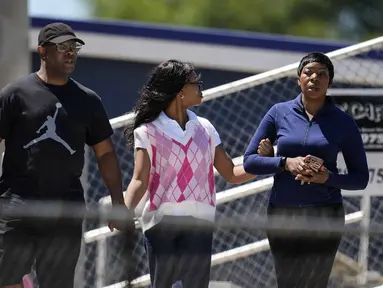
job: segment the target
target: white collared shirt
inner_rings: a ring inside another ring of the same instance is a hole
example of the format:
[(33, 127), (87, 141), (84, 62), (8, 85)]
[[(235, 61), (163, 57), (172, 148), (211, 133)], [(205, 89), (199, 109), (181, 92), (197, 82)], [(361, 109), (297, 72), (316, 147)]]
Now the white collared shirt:
[[(221, 144), (221, 140), (219, 135), (215, 128), (208, 119), (201, 117), (197, 116), (193, 111), (187, 110), (187, 114), (189, 119), (185, 126), (185, 130), (183, 130), (176, 120), (170, 118), (162, 111), (159, 116), (152, 122), (161, 127), (165, 131), (173, 138), (182, 143), (186, 140), (187, 142), (188, 135), (192, 132), (193, 128), (191, 125), (202, 125), (208, 132), (212, 140), (213, 148)], [(152, 152), (150, 148), (150, 142), (144, 127), (142, 125), (134, 130), (134, 145), (135, 149), (140, 148), (147, 149), (150, 159), (152, 159)]]

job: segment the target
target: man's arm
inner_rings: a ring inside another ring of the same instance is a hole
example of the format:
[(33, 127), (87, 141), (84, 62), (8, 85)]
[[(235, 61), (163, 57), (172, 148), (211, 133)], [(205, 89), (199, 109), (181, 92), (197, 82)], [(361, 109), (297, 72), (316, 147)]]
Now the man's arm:
[[(95, 153), (98, 163), (99, 170), (111, 196), (113, 206), (116, 210), (127, 211), (126, 207), (124, 203), (122, 188), (122, 180), (120, 168), (111, 138), (113, 134), (113, 130), (105, 110), (102, 104), (100, 97), (93, 94), (90, 103), (91, 107), (92, 117), (87, 130), (86, 144), (92, 147)], [(133, 220), (132, 211), (128, 211), (127, 219), (122, 221), (116, 220), (109, 221), (109, 228), (113, 231), (115, 228), (121, 231), (134, 231), (134, 222), (128, 220)]]
[(107, 137), (107, 139), (99, 143), (92, 146), (98, 162), (98, 166), (103, 179), (105, 184), (110, 192), (113, 205), (118, 204), (124, 204), (124, 201), (122, 191), (122, 179), (121, 172), (115, 151), (111, 139)]
[(113, 204), (123, 204), (122, 184), (122, 180), (120, 168), (111, 138), (113, 131), (109, 120), (100, 98), (96, 93), (90, 99), (89, 103), (91, 111), (91, 119), (87, 131), (86, 144), (92, 147), (97, 158), (99, 170), (101, 174), (105, 184), (110, 192)]
[(19, 108), (15, 101), (16, 97), (14, 92), (9, 85), (0, 90), (0, 138), (5, 140), (8, 134), (9, 134), (16, 117), (21, 113), (18, 108)]

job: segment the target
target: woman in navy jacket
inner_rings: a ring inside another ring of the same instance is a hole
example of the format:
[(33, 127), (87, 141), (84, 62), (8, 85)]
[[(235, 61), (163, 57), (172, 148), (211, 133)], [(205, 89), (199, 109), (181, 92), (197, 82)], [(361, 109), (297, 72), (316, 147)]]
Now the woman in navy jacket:
[[(330, 97), (326, 93), (333, 80), (334, 68), (330, 59), (322, 53), (313, 52), (303, 57), (298, 68), (298, 82), (301, 92), (296, 99), (274, 105), (263, 118), (252, 139), (244, 155), (244, 167), (246, 172), (259, 175), (274, 174), (274, 182), (269, 200), (268, 213), (269, 223), (284, 227), (297, 223), (297, 219), (313, 217), (318, 225), (335, 224), (344, 225), (344, 213), (341, 190), (362, 190), (367, 186), (369, 178), (366, 156), (359, 130), (351, 116), (337, 108)], [(301, 232), (293, 231), (289, 233), (270, 229), (267, 233), (273, 258), (279, 288), (304, 287), (325, 288), (327, 285), (336, 253), (342, 237), (340, 233), (315, 233), (311, 231)], [(258, 154), (258, 146), (263, 138), (268, 138), (268, 146), (277, 141), (278, 157), (263, 157)], [(304, 159), (309, 154), (323, 159), (325, 168), (316, 174), (306, 166)], [(337, 152), (342, 152), (347, 166), (348, 174), (339, 174), (337, 168)]]

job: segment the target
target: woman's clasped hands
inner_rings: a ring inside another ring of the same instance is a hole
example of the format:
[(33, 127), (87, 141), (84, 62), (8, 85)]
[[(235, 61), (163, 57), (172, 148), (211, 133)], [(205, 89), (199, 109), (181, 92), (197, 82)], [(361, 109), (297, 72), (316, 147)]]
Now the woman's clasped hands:
[(285, 169), (291, 173), (295, 176), (295, 180), (301, 181), (302, 185), (305, 183), (315, 183), (322, 184), (326, 182), (329, 176), (328, 171), (323, 165), (318, 172), (311, 169), (307, 165), (305, 160), (309, 155), (305, 157), (286, 158), (286, 165)]
[[(301, 157), (301, 156), (293, 158), (286, 158), (286, 164), (284, 168), (287, 172), (288, 171), (295, 176), (295, 180), (301, 181), (302, 185), (305, 183), (309, 184), (314, 183), (322, 184), (326, 182), (329, 176), (328, 170), (322, 165), (319, 171), (315, 171), (307, 165), (306, 160), (310, 155), (305, 156), (307, 157)], [(272, 156), (273, 146), (269, 139), (264, 139), (260, 141), (258, 148), (257, 153), (262, 156)]]

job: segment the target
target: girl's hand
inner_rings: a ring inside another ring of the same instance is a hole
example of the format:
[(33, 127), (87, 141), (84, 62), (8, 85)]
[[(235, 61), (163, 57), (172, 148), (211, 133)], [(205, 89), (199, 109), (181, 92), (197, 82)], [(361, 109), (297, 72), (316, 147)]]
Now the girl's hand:
[(270, 140), (268, 139), (263, 139), (259, 144), (257, 152), (260, 156), (270, 157), (274, 157), (274, 149), (272, 144)]

